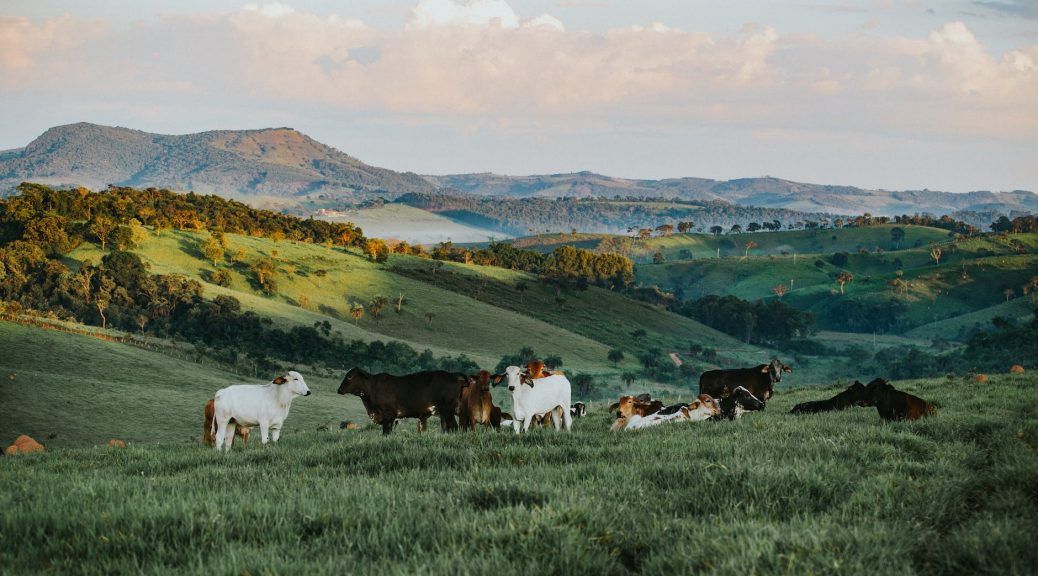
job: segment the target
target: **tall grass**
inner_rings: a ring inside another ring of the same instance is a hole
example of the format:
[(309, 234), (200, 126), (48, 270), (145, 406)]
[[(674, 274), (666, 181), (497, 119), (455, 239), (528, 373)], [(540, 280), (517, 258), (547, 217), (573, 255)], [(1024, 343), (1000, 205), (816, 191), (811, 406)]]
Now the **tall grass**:
[(607, 416), (599, 412), (576, 422), (572, 435), (540, 430), (519, 438), (511, 433), (419, 434), (406, 427), (385, 438), (375, 430), (304, 432), (285, 436), (277, 447), (238, 449), (224, 456), (203, 448), (165, 443), (121, 449), (76, 449), (0, 459), (0, 570), (7, 572), (133, 573), (448, 573), (452, 574), (635, 573), (1029, 574), (1038, 566), (1034, 536), (1038, 531), (1038, 423), (1034, 376), (997, 377), (983, 387), (938, 379), (897, 384), (936, 403), (940, 415), (912, 423), (885, 423), (869, 408), (803, 417), (786, 413), (792, 403), (831, 395), (835, 390), (799, 390), (779, 394), (765, 410), (738, 421), (669, 426), (632, 433), (609, 433)]

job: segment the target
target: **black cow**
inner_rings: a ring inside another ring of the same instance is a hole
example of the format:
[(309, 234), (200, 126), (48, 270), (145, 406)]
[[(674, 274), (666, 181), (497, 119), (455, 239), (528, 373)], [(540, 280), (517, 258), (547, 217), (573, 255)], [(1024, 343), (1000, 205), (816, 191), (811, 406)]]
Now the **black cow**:
[(441, 371), (428, 371), (400, 376), (385, 373), (369, 374), (356, 367), (347, 372), (338, 390), (338, 394), (352, 394), (360, 397), (372, 421), (382, 426), (384, 435), (391, 432), (397, 419), (404, 418), (419, 418), (419, 431), (425, 431), (428, 417), (438, 415), (444, 432), (455, 431), (458, 427), (456, 415), (459, 409), (461, 391), (469, 384), (469, 380), (464, 374)]
[(571, 418), (577, 418), (586, 416), (586, 407), (585, 403), (579, 401), (570, 406)]
[(750, 368), (712, 370), (705, 372), (701, 375), (699, 393), (709, 395), (715, 398), (724, 398), (730, 395), (739, 386), (744, 387), (758, 399), (766, 402), (773, 394), (774, 383), (780, 382), (784, 372), (792, 372), (791, 368), (775, 358), (769, 363)]
[(816, 413), (826, 411), (843, 410), (851, 406), (871, 406), (871, 402), (865, 386), (856, 380), (855, 382), (842, 391), (831, 398), (826, 400), (809, 401), (798, 404), (793, 407), (790, 412), (794, 414)]
[(725, 419), (732, 420), (739, 418), (744, 411), (754, 411), (763, 409), (766, 404), (743, 386), (737, 386), (730, 395), (720, 400), (720, 414), (711, 417), (711, 420), (721, 420)]

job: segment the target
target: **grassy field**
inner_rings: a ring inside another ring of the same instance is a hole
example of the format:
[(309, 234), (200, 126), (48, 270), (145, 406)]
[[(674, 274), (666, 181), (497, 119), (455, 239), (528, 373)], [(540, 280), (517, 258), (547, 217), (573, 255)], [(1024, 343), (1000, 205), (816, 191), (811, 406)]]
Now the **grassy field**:
[[(567, 369), (609, 374), (637, 368), (636, 351), (652, 345), (665, 350), (685, 350), (691, 340), (732, 351), (729, 357), (767, 358), (769, 351), (745, 345), (689, 319), (595, 288), (568, 296), (560, 306), (553, 291), (528, 274), (499, 268), (434, 262), (416, 257), (393, 255), (385, 266), (357, 254), (310, 244), (229, 235), (229, 257), (243, 249), (247, 260), (278, 254), (278, 295), (266, 298), (252, 285), (247, 266), (223, 261), (218, 267), (231, 271), (231, 285), (225, 288), (206, 283), (206, 297), (229, 293), (240, 300), (243, 308), (274, 319), (278, 325), (307, 325), (326, 320), (347, 339), (404, 341), (419, 351), (428, 348), (438, 355), (464, 354), (489, 369), (503, 357), (529, 345), (539, 354), (561, 356)], [(136, 252), (149, 264), (151, 273), (178, 273), (205, 281), (216, 268), (202, 257), (198, 247), (206, 235), (184, 231), (168, 231), (148, 239)], [(367, 304), (377, 294), (393, 302), (401, 294), (406, 301), (399, 314), (389, 305), (379, 320), (367, 314), (356, 323), (348, 316), (351, 303)], [(101, 255), (97, 247), (86, 243), (72, 252), (72, 259), (100, 261)], [(610, 347), (620, 347), (628, 351), (628, 359), (616, 368), (605, 358)], [(646, 330), (646, 337), (637, 343), (629, 335), (637, 328)], [(514, 288), (522, 280), (530, 289), (522, 295)]]
[[(149, 423), (154, 444), (135, 443), (126, 449), (82, 448), (0, 459), (0, 571), (7, 573), (380, 573), (525, 574), (561, 573), (882, 574), (1033, 574), (1038, 561), (1034, 538), (1038, 527), (1038, 379), (1030, 375), (994, 377), (985, 385), (945, 380), (898, 382), (897, 386), (933, 401), (940, 415), (914, 423), (885, 423), (870, 407), (807, 417), (786, 413), (795, 402), (830, 396), (836, 389), (781, 391), (764, 411), (738, 421), (669, 426), (632, 433), (611, 433), (602, 411), (576, 422), (572, 435), (539, 430), (521, 438), (510, 433), (418, 434), (406, 426), (386, 438), (374, 430), (288, 431), (277, 446), (248, 448), (225, 455), (180, 442), (163, 428), (170, 418)], [(298, 401), (288, 422), (330, 400), (321, 394)], [(93, 410), (97, 420), (122, 418), (109, 407)]]

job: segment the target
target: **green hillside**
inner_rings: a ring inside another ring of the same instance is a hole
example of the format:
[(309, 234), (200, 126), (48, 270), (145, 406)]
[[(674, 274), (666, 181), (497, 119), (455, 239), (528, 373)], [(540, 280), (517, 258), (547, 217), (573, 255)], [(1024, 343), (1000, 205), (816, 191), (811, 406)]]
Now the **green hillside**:
[[(201, 443), (204, 404), (219, 388), (238, 383), (263, 383), (263, 379), (244, 377), (180, 356), (85, 336), (0, 321), (0, 397), (3, 407), (3, 423), (0, 427), (0, 446), (7, 447), (20, 433), (32, 436), (51, 449), (103, 445), (112, 437), (134, 443)], [(294, 401), (285, 428), (285, 437), (326, 425), (337, 426), (342, 419), (364, 421), (368, 419), (358, 398), (337, 395), (338, 375), (299, 368), (314, 394)]]
[[(284, 326), (307, 325), (326, 320), (347, 339), (396, 339), (420, 350), (428, 348), (438, 355), (464, 354), (486, 368), (492, 368), (502, 356), (529, 345), (539, 354), (560, 356), (569, 370), (615, 373), (638, 366), (634, 352), (656, 346), (665, 351), (683, 351), (692, 342), (716, 348), (735, 360), (757, 364), (770, 353), (747, 345), (686, 318), (597, 287), (566, 294), (561, 304), (554, 290), (526, 273), (497, 268), (436, 261), (411, 256), (391, 255), (387, 264), (378, 264), (357, 253), (317, 245), (228, 234), (227, 254), (234, 258), (240, 248), (249, 260), (278, 253), (278, 295), (266, 297), (253, 287), (247, 266), (224, 262), (217, 267), (230, 271), (231, 281), (227, 289), (205, 282), (207, 297), (229, 293), (240, 300), (244, 309), (252, 310)], [(200, 245), (209, 234), (173, 230), (150, 236), (136, 251), (155, 274), (176, 273), (206, 281), (216, 268), (200, 254)], [(402, 294), (405, 301), (399, 314), (391, 304), (377, 321), (369, 313), (355, 323), (349, 315), (351, 303), (365, 304), (380, 294), (392, 303)], [(99, 247), (85, 243), (70, 254), (72, 259), (100, 261)], [(605, 357), (612, 346), (627, 350), (628, 359), (615, 368)], [(647, 334), (636, 342), (630, 334), (641, 328)], [(522, 293), (514, 288), (520, 281), (530, 287)]]

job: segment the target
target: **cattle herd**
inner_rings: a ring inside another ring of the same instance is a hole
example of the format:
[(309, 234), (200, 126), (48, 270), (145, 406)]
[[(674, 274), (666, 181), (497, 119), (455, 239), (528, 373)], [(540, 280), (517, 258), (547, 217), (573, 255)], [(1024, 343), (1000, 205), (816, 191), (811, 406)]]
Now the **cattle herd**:
[[(517, 434), (538, 425), (570, 430), (573, 419), (587, 414), (584, 402), (572, 403), (570, 382), (562, 372), (546, 371), (542, 362), (531, 362), (524, 368), (509, 366), (500, 375), (482, 371), (474, 375), (440, 371), (426, 371), (400, 376), (385, 373), (371, 374), (357, 367), (348, 370), (337, 391), (359, 397), (371, 421), (382, 428), (383, 434), (390, 434), (401, 419), (417, 418), (419, 432), (425, 431), (428, 418), (438, 415), (443, 432), (511, 426)], [(707, 371), (701, 375), (698, 396), (690, 402), (667, 405), (646, 395), (624, 396), (608, 408), (614, 430), (635, 430), (669, 423), (738, 419), (744, 412), (764, 409), (782, 375), (793, 370), (775, 358), (770, 363), (748, 368)], [(240, 384), (221, 389), (205, 405), (203, 442), (220, 450), (229, 450), (236, 436), (247, 444), (251, 427), (259, 427), (263, 445), (271, 438), (276, 443), (294, 397), (311, 395), (300, 373), (291, 371), (265, 385)], [(803, 414), (842, 410), (854, 406), (874, 406), (884, 420), (913, 420), (936, 413), (934, 407), (919, 397), (897, 390), (884, 380), (878, 378), (865, 385), (857, 381), (835, 397), (796, 404), (790, 413)], [(511, 414), (492, 403), (491, 387), (504, 383), (512, 398)]]

